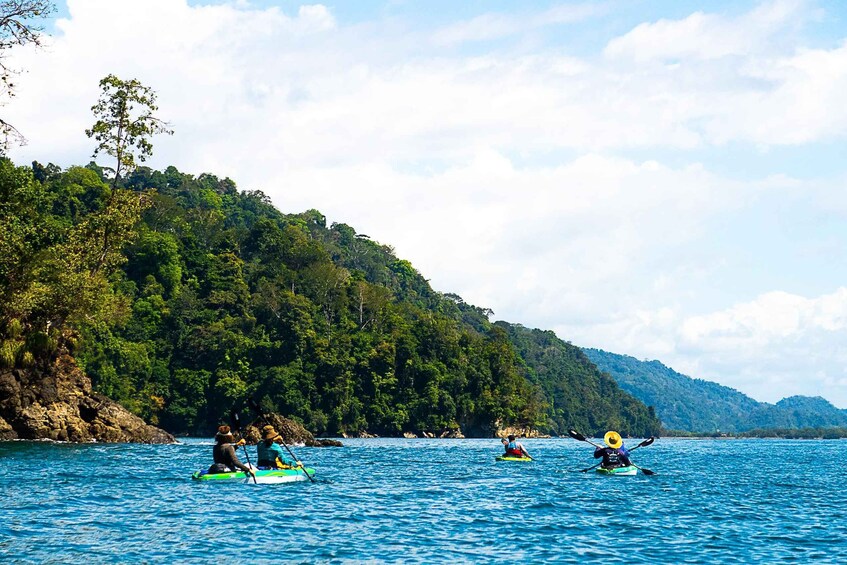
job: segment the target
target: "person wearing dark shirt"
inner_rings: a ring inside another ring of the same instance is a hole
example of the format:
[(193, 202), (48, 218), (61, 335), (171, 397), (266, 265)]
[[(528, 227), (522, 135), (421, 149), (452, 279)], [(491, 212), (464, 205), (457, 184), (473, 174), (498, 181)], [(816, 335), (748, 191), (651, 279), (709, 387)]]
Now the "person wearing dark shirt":
[(606, 469), (630, 466), (631, 462), (628, 457), (628, 452), (624, 446), (621, 436), (616, 431), (608, 431), (604, 437), (604, 441), (607, 447), (598, 447), (593, 454), (594, 458), (598, 458), (602, 457), (601, 467)]
[[(218, 431), (215, 437), (216, 443), (213, 449), (213, 454), (214, 464), (209, 468), (209, 473), (220, 473), (233, 472), (239, 470), (255, 476), (255, 472), (247, 466), (240, 462), (235, 452), (234, 437), (230, 430), (229, 426), (223, 425), (218, 428)], [(236, 446), (245, 445), (243, 438)]]

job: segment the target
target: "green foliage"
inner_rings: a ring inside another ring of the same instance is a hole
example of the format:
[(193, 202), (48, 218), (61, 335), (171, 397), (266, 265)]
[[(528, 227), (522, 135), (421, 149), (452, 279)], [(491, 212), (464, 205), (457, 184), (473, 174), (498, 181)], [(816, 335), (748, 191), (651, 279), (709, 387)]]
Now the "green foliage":
[(113, 188), (123, 172), (132, 172), (136, 165), (136, 158), (143, 163), (152, 153), (152, 145), (148, 138), (161, 133), (172, 134), (166, 123), (153, 115), (159, 108), (155, 105), (156, 95), (152, 90), (134, 79), (124, 81), (114, 75), (110, 74), (100, 80), (101, 95), (97, 103), (91, 109), (97, 119), (92, 128), (85, 131), (86, 135), (93, 138), (98, 144), (94, 151), (93, 158), (103, 151), (117, 160), (114, 172)]
[(847, 438), (847, 427), (843, 426), (839, 427), (813, 427), (791, 428), (758, 428), (747, 431), (738, 435), (742, 437), (767, 438), (798, 439), (840, 439)]
[(287, 413), (319, 433), (397, 435), (407, 431), (440, 434), (459, 429), (471, 436), (490, 436), (500, 427), (511, 426), (556, 433), (573, 424), (590, 433), (607, 424), (634, 435), (656, 423), (648, 409), (621, 392), (610, 378), (599, 378), (585, 359), (574, 362), (568, 345), (562, 366), (548, 371), (526, 337), (511, 327), (490, 324), (491, 311), (466, 304), (459, 296), (437, 294), (412, 264), (344, 224), (328, 225), (319, 211), (282, 215), (261, 192), (238, 192), (232, 181), (205, 174), (195, 178), (170, 167), (162, 172), (141, 167), (128, 174), (124, 188), (109, 189), (94, 166), (58, 171), (34, 165), (30, 171), (0, 161), (0, 205), (6, 211), (2, 245), (16, 261), (0, 256), (0, 296), (6, 299), (2, 319), (8, 339), (0, 346), (0, 362), (7, 363), (10, 350), (18, 363), (22, 349), (47, 355), (61, 345), (44, 325), (76, 328), (82, 337), (77, 356), (97, 390), (111, 396), (141, 416), (174, 432), (206, 433), (251, 395), (267, 409)]
[[(56, 9), (54, 5), (50, 0), (5, 0), (0, 3), (0, 98), (12, 98), (15, 94), (15, 85), (13, 80), (19, 71), (8, 66), (7, 61), (9, 54), (7, 50), (28, 45), (41, 46), (42, 29), (31, 20), (45, 18)], [(11, 142), (23, 144), (25, 140), (15, 127), (4, 120), (0, 119), (0, 135), (3, 141), (0, 145), (0, 155), (4, 155)]]
[(758, 428), (792, 428), (834, 426), (847, 426), (847, 411), (838, 409), (822, 398), (796, 397), (784, 399), (775, 405), (759, 402), (733, 389), (700, 379), (694, 379), (676, 372), (657, 361), (640, 361), (634, 358), (594, 349), (584, 349), (585, 353), (598, 367), (612, 375), (623, 389), (642, 401), (655, 407), (664, 427), (673, 430), (683, 430), (697, 433), (736, 432)]
[(627, 436), (646, 437), (659, 434), (660, 425), (652, 407), (647, 407), (631, 395), (621, 390), (610, 376), (600, 371), (579, 348), (557, 338), (553, 332), (526, 328), (522, 326), (498, 322), (509, 334), (526, 363), (525, 369), (528, 380), (541, 386), (549, 400), (547, 408), (548, 426), (557, 433), (564, 435), (571, 428), (576, 429), (582, 433), (600, 437), (611, 428)]

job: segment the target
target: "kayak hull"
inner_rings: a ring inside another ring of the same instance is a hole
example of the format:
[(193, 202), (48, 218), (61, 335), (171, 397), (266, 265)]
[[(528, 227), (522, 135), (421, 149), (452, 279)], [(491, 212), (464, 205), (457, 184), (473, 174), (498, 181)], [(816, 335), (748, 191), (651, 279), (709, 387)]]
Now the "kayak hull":
[(597, 468), (596, 471), (598, 474), (614, 476), (630, 476), (637, 475), (638, 471), (638, 468), (634, 466), (623, 466), (625, 467), (609, 468), (610, 469), (602, 468)]
[(533, 460), (533, 459), (526, 457), (501, 456), (500, 456), (496, 456), (495, 459), (497, 461), (523, 462), (528, 462)]
[[(275, 470), (256, 470), (256, 484), (276, 484), (305, 481), (309, 480), (303, 469), (279, 469)], [(242, 471), (235, 472), (210, 474), (205, 471), (197, 471), (192, 475), (192, 479), (204, 482), (231, 482), (254, 483), (253, 478)], [(305, 468), (305, 470), (310, 476), (314, 476), (315, 470), (311, 468)]]

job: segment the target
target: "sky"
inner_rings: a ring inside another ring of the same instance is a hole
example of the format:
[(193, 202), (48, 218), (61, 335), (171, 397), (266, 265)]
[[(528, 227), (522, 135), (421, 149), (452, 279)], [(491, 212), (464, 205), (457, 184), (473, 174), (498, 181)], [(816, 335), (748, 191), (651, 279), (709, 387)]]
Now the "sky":
[(52, 162), (63, 167), (89, 162), (95, 145), (83, 132), (92, 125), (99, 80), (108, 74), (137, 79), (157, 92), (159, 112), (176, 134), (154, 138), (152, 167), (231, 177), (242, 190), (263, 190), (285, 214), (314, 209), (396, 250), (440, 291), (459, 294), (466, 302), (494, 310), (493, 319), (551, 330), (570, 343), (661, 362), (687, 375), (727, 385), (766, 403), (797, 394), (823, 397), (847, 409), (847, 103), (847, 6), (835, 0), (530, 2), (373, 0), (319, 4), (279, 0), (66, 0), (46, 24), (46, 47), (11, 51), (8, 63), (21, 69), (16, 93), (0, 110), (29, 140), (9, 153), (15, 163)]

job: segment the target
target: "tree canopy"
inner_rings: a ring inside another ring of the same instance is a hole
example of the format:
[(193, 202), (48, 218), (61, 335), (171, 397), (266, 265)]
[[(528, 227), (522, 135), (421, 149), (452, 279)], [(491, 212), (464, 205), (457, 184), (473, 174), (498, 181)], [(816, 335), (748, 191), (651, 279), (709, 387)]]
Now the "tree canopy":
[(88, 137), (92, 137), (99, 143), (94, 151), (93, 158), (103, 151), (115, 159), (112, 187), (116, 186), (122, 174), (132, 172), (136, 166), (136, 159), (142, 162), (152, 155), (153, 146), (149, 138), (157, 134), (173, 134), (166, 123), (154, 115), (157, 110), (155, 92), (135, 79), (122, 80), (110, 73), (100, 81), (101, 95), (98, 101), (91, 109), (97, 119), (94, 125), (85, 132)]
[(522, 331), (489, 322), (490, 310), (467, 304), (458, 295), (437, 293), (409, 261), (396, 257), (393, 250), (341, 223), (330, 224), (316, 209), (297, 214), (281, 214), (261, 191), (239, 191), (232, 180), (209, 174), (187, 175), (170, 166), (162, 172), (139, 166), (111, 189), (98, 166), (61, 168), (37, 163), (26, 169), (4, 160), (0, 169), (0, 205), (3, 209), (0, 269), (0, 332), (3, 347), (15, 350), (3, 363), (20, 366), (24, 354), (39, 355), (30, 336), (38, 334), (54, 350), (64, 344), (76, 347), (76, 355), (98, 391), (114, 398), (138, 414), (172, 432), (205, 433), (250, 396), (267, 410), (290, 415), (318, 433), (398, 435), (405, 432), (441, 434), (460, 429), (467, 435), (488, 436), (507, 426), (561, 434), (574, 425), (587, 434), (603, 433), (610, 426), (628, 434), (650, 435), (659, 424), (644, 405), (621, 392), (612, 379), (599, 376), (591, 364), (560, 343), (561, 355), (540, 356)]
[[(55, 10), (54, 4), (48, 0), (1, 0), (0, 5), (0, 106), (4, 103), (6, 98), (12, 98), (15, 94), (15, 88), (14, 77), (20, 72), (6, 64), (11, 48), (29, 45), (41, 46), (43, 28), (35, 22), (45, 17)], [(11, 124), (0, 118), (0, 154), (5, 154), (10, 143), (25, 144), (25, 137)]]

